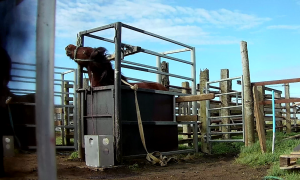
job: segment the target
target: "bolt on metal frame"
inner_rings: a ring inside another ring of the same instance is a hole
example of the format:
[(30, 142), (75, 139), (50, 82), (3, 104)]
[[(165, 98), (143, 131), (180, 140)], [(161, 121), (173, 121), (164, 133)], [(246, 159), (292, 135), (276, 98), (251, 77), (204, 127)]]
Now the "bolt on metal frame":
[[(115, 132), (116, 139), (120, 139), (120, 142), (116, 142), (116, 152), (119, 153), (121, 152), (121, 139), (120, 134), (121, 128), (120, 123), (121, 115), (120, 111), (121, 97), (121, 67), (142, 71), (153, 73), (157, 74), (157, 82), (161, 83), (160, 76), (165, 75), (187, 80), (192, 81), (192, 95), (196, 95), (196, 67), (195, 48), (191, 46), (182, 43), (159, 35), (119, 22), (111, 24), (92, 29), (79, 32), (77, 37), (80, 37), (80, 43), (77, 43), (77, 46), (84, 46), (84, 36), (116, 44), (115, 45), (115, 85), (114, 83), (115, 89)], [(140, 52), (156, 56), (156, 61), (157, 67), (149, 66), (143, 64), (126, 61), (122, 61), (122, 55), (121, 48), (124, 46), (133, 46), (121, 42), (121, 34), (122, 28), (126, 28), (135, 31), (154, 37), (176, 44), (186, 48), (178, 50), (165, 52), (161, 53), (156, 52), (142, 48), (141, 47)], [(160, 63), (161, 57), (169, 59), (175, 61), (191, 65), (191, 78), (169, 73), (162, 72), (161, 70)], [(198, 152), (198, 133), (197, 122), (181, 122), (177, 123), (175, 117), (175, 111), (174, 114), (174, 121), (178, 124), (192, 124), (194, 129), (193, 141), (194, 147), (193, 152)], [(108, 29), (113, 28), (115, 29), (115, 35), (114, 40), (112, 40), (94, 35), (90, 34), (92, 33)], [(166, 55), (174, 53), (183, 52), (185, 51), (191, 51), (191, 61), (188, 61)], [(192, 114), (197, 116), (197, 102), (194, 100), (192, 108)], [(82, 75), (78, 72), (78, 80), (79, 88), (82, 89)], [(187, 94), (178, 93), (170, 92), (163, 92), (164, 94), (181, 95), (186, 96)], [(130, 77), (127, 79), (142, 81), (146, 82), (148, 81)], [(174, 154), (177, 152), (161, 152), (164, 154)], [(125, 65), (126, 63), (129, 64), (140, 66), (140, 67)], [(83, 114), (81, 114), (80, 120), (82, 124)], [(117, 154), (116, 157), (121, 156), (120, 154)], [(175, 109), (175, 100), (174, 102), (174, 111)], [(191, 150), (187, 150), (186, 152), (191, 152)], [(83, 108), (78, 111), (83, 111)], [(177, 151), (181, 153), (184, 151)], [(117, 161), (121, 160), (117, 158)], [(159, 93), (159, 91), (154, 91)], [(139, 68), (144, 67), (146, 68)]]
[[(243, 76), (239, 76), (241, 77), (236, 77), (223, 79), (215, 81), (206, 82), (206, 86), (205, 91), (206, 94), (210, 93), (210, 84), (239, 79), (241, 79), (241, 91), (232, 92), (226, 93), (221, 93), (215, 94), (216, 97), (224, 95), (236, 94), (236, 105), (234, 106), (223, 107), (217, 108), (211, 108), (210, 105), (210, 100), (206, 100), (206, 111), (207, 117), (206, 115), (207, 126), (206, 124), (207, 130), (206, 137), (206, 141), (209, 145), (210, 152), (211, 150), (212, 142), (244, 142), (245, 140), (245, 134), (244, 113), (244, 106), (243, 99), (244, 95), (243, 82)], [(217, 110), (225, 109), (229, 109), (231, 108), (241, 108), (241, 115), (217, 116), (212, 117), (210, 114), (210, 111)], [(231, 126), (235, 126), (238, 125), (242, 125), (242, 131), (232, 132), (212, 132), (211, 129), (212, 127)], [(242, 119), (242, 123), (234, 123), (232, 119), (231, 123), (227, 124), (223, 124), (211, 125), (211, 120), (213, 119), (217, 119), (230, 118), (233, 117), (241, 117)], [(217, 134), (243, 134), (243, 138), (241, 139), (224, 139), (212, 140), (211, 135), (215, 135)], [(239, 105), (238, 100), (239, 99), (238, 94), (242, 95), (241, 96), (241, 105)]]

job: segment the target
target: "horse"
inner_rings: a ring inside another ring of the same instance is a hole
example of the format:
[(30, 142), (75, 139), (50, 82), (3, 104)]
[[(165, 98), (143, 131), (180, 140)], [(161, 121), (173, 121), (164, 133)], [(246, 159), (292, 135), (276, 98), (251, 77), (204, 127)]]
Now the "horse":
[[(77, 47), (74, 45), (70, 44), (65, 48), (66, 54), (69, 58), (73, 60), (79, 65), (87, 69), (90, 83), (91, 83), (92, 87), (114, 85), (114, 70), (111, 63), (107, 58), (107, 49), (103, 47), (94, 48), (90, 47)], [(124, 85), (126, 84), (123, 81), (131, 85), (137, 84), (138, 88), (168, 91), (168, 88), (159, 83), (129, 83), (125, 76), (121, 74), (121, 80), (122, 78), (121, 84)]]

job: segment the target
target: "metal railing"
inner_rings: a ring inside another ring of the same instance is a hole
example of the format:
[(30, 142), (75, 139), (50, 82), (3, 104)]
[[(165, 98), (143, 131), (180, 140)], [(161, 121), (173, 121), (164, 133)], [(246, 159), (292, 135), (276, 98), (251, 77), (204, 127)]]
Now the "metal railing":
[[(187, 80), (192, 82), (191, 94), (196, 96), (196, 65), (195, 48), (191, 46), (185, 44), (162, 36), (125, 24), (120, 22), (116, 22), (111, 24), (92, 29), (79, 32), (77, 38), (77, 46), (84, 46), (84, 37), (88, 37), (116, 44), (115, 45), (115, 85), (115, 123), (119, 123), (120, 112), (121, 88), (120, 77), (121, 67), (134, 70), (148, 72), (157, 74), (157, 82), (161, 84), (161, 75), (164, 75)], [(124, 55), (122, 49), (122, 48), (127, 47), (135, 47), (132, 45), (122, 43), (121, 38), (121, 34), (122, 28), (126, 28), (135, 31), (166, 41), (185, 47), (185, 49), (173, 50), (175, 51), (161, 52), (161, 53), (152, 51), (144, 48), (139, 47), (139, 52), (148, 54), (156, 56), (156, 63), (157, 67), (142, 64), (123, 60)], [(164, 58), (175, 61), (190, 65), (192, 70), (191, 77), (187, 77), (169, 73), (163, 72), (161, 70), (161, 58)], [(97, 32), (108, 29), (113, 27), (115, 30), (115, 35), (114, 40), (109, 39), (101, 37), (91, 34)], [(191, 60), (189, 61), (169, 56), (167, 55), (170, 54), (184, 52), (186, 51), (191, 51)], [(180, 122), (177, 124), (192, 124), (194, 128), (194, 132), (198, 132), (197, 126), (197, 122)], [(197, 102), (192, 102), (192, 114), (197, 116)], [(194, 136), (195, 141), (194, 146), (194, 150), (198, 153), (198, 136)], [(189, 94), (178, 93), (174, 92), (166, 92), (163, 94), (168, 94), (185, 96)], [(133, 80), (144, 82), (149, 82), (146, 80), (138, 79), (136, 78), (128, 77), (128, 79)], [(115, 129), (115, 133), (118, 135), (120, 129)], [(116, 147), (120, 146), (117, 137)], [(82, 75), (79, 75), (79, 80), (82, 81)], [(116, 155), (120, 151), (116, 148)], [(175, 109), (175, 102), (174, 104), (174, 111)], [(82, 84), (80, 81), (78, 84)], [(81, 93), (80, 96), (84, 96)], [(79, 110), (83, 112), (83, 109)], [(83, 117), (80, 118), (83, 119)]]
[[(61, 131), (61, 137), (62, 145), (55, 144), (57, 149), (77, 149), (77, 115), (76, 117), (77, 109), (77, 102), (76, 104), (77, 95), (75, 89), (77, 86), (77, 69), (72, 68), (58, 67), (54, 67), (54, 100), (55, 104), (54, 105), (55, 109), (60, 108), (65, 110), (60, 114), (60, 118), (57, 118), (57, 116), (54, 116), (53, 123), (58, 120), (63, 124), (59, 125), (55, 125), (55, 132)], [(28, 63), (12, 62), (12, 79), (9, 84), (9, 87), (12, 93), (16, 95), (25, 95), (29, 94), (36, 93), (36, 74), (32, 75), (29, 74), (36, 73), (36, 65)], [(74, 132), (74, 137), (70, 139), (74, 139), (74, 145), (66, 145), (64, 141), (66, 137), (64, 129), (69, 129)], [(69, 88), (73, 90), (65, 93), (64, 89), (64, 83), (66, 82), (70, 83)], [(70, 96), (73, 98), (70, 102), (74, 102), (66, 106), (64, 97)], [(36, 125), (29, 124), (25, 124), (25, 127), (36, 127)], [(36, 146), (28, 146), (29, 149), (36, 149)], [(29, 105), (35, 105), (35, 103), (23, 103)], [(67, 79), (65, 78), (67, 75), (71, 76)], [(65, 112), (69, 113), (66, 115), (63, 113)]]
[[(214, 142), (243, 142), (245, 141), (245, 137), (244, 114), (244, 105), (243, 100), (244, 94), (243, 87), (242, 85), (241, 90), (236, 90), (232, 92), (227, 92), (215, 94), (216, 97), (220, 97), (226, 95), (231, 95), (230, 101), (228, 102), (228, 106), (224, 107), (213, 108), (212, 109), (210, 100), (206, 100), (206, 110), (207, 118), (206, 116), (207, 126), (206, 141), (209, 145), (211, 151), (211, 143)], [(233, 108), (241, 110), (241, 114), (235, 115), (230, 115), (222, 116), (220, 112), (219, 111), (219, 116), (211, 116), (211, 111), (226, 109), (233, 109)], [(215, 81), (211, 81), (206, 83), (206, 87), (205, 91), (206, 93), (210, 93), (211, 86), (210, 85), (214, 83), (219, 83), (227, 81), (237, 80), (239, 79), (241, 80), (241, 84), (243, 85), (243, 79), (241, 75), (240, 77), (228, 78)], [(212, 139), (212, 135), (223, 135), (225, 134), (241, 134), (243, 135), (241, 139), (237, 138), (234, 139), (230, 138), (226, 139), (222, 138)], [(212, 129), (219, 127), (223, 127), (226, 126), (229, 130), (230, 131), (222, 132), (213, 132)], [(236, 127), (238, 126), (242, 126), (241, 129), (243, 130), (237, 130), (233, 131), (232, 132), (231, 127)], [(222, 120), (225, 118), (230, 118), (229, 123), (224, 124)], [(233, 122), (235, 121), (231, 118), (237, 118), (235, 117), (240, 117), (239, 121), (241, 121), (241, 123)], [(217, 124), (219, 123), (213, 124), (215, 123), (211, 121), (217, 121), (214, 119), (219, 119), (221, 123)], [(232, 98), (235, 99), (235, 103), (231, 101), (231, 97)], [(236, 95), (237, 96), (232, 96), (232, 95)]]

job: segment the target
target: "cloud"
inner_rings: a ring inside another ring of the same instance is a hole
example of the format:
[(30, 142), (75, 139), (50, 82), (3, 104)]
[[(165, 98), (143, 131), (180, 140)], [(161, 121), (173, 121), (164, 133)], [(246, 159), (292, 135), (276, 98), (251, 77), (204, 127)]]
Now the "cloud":
[(300, 25), (275, 25), (271, 26), (268, 26), (267, 29), (283, 29), (292, 30), (296, 30), (300, 29)]
[[(159, 0), (152, 0), (146, 1), (130, 0), (96, 0), (76, 0), (72, 1), (66, 0), (59, 0), (57, 3), (56, 26), (56, 36), (59, 38), (74, 38), (79, 31), (90, 29), (119, 21), (154, 33), (186, 43), (207, 44), (219, 44), (234, 43), (237, 41), (231, 38), (227, 39), (223, 37), (213, 35), (214, 28), (232, 28), (238, 30), (253, 28), (271, 20), (270, 18), (263, 18), (235, 11), (225, 9), (213, 10), (208, 10), (200, 8), (194, 8), (178, 6), (171, 6), (163, 3)], [(125, 41), (128, 40), (137, 42), (140, 41), (150, 40), (149, 37), (136, 33), (132, 33), (132, 31), (125, 30), (121, 33)], [(104, 37), (113, 38), (113, 31), (106, 31), (99, 33)]]

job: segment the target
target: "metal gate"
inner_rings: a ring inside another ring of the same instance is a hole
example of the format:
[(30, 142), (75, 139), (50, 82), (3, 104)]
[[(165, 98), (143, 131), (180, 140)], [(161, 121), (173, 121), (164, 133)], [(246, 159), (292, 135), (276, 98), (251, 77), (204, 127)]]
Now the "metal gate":
[[(241, 77), (228, 78), (215, 81), (211, 81), (206, 83), (206, 94), (211, 93), (215, 93), (215, 96), (220, 98), (220, 101), (216, 101), (206, 100), (206, 115), (207, 127), (206, 142), (208, 143), (210, 151), (211, 151), (212, 142), (244, 142), (245, 138), (245, 134), (244, 117), (244, 106), (243, 99), (244, 95), (243, 86), (243, 76), (239, 76)], [(220, 83), (228, 81), (230, 82), (233, 80), (241, 80), (241, 85), (240, 90), (229, 90), (229, 92), (222, 93), (220, 88), (211, 84)], [(221, 96), (229, 96), (228, 106), (223, 106), (221, 100)], [(229, 114), (225, 116), (220, 115), (223, 108), (229, 110)], [(219, 112), (219, 116), (213, 116), (217, 111)], [(232, 115), (232, 110), (235, 110), (235, 115)], [(232, 137), (242, 134), (242, 137)], [(231, 99), (236, 100), (233, 103)], [(216, 89), (220, 91), (211, 90)]]

